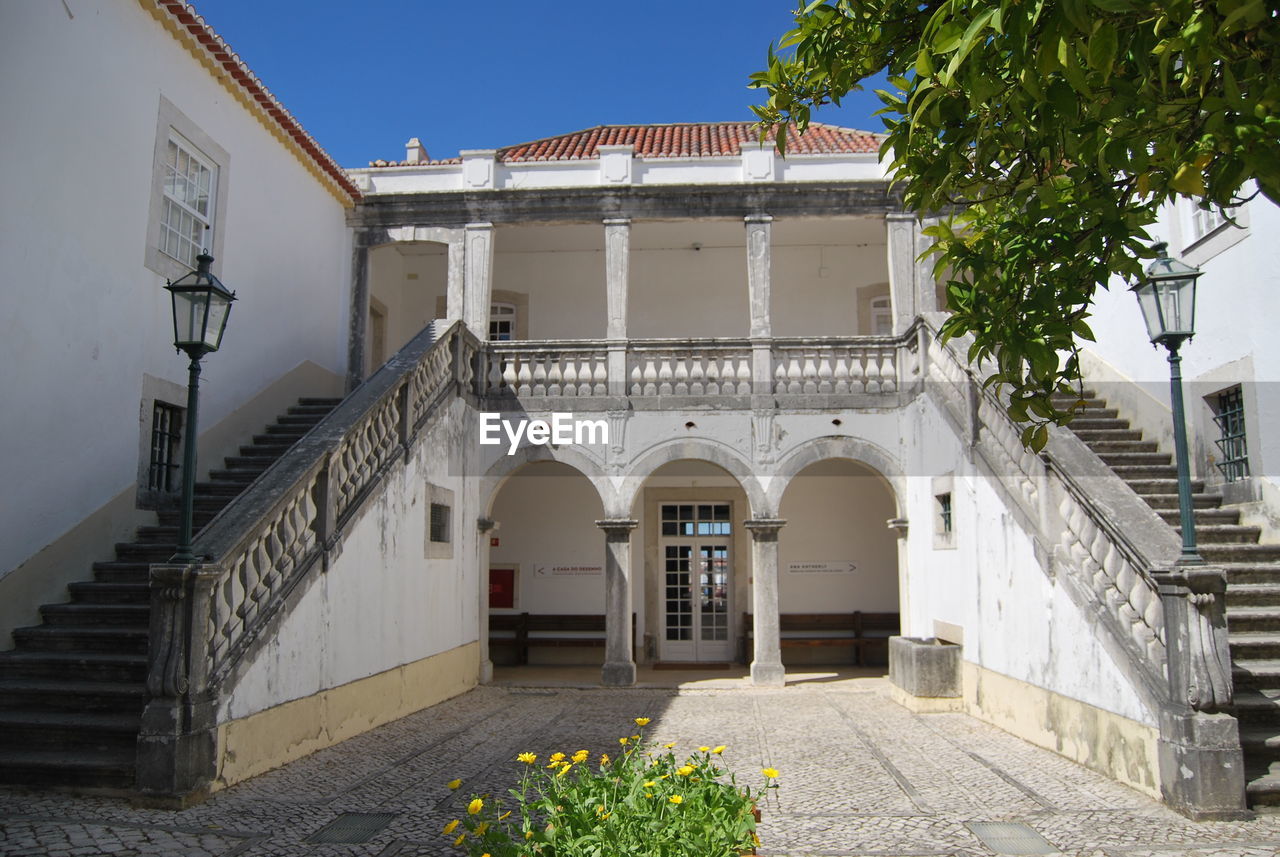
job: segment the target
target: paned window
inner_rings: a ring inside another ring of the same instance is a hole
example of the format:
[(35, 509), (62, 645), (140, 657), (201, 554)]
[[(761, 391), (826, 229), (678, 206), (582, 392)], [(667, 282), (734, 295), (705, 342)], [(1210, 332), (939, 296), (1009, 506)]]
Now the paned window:
[(663, 536), (726, 536), (732, 534), (732, 525), (730, 521), (730, 505), (726, 503), (711, 503), (707, 504), (663, 504), (661, 510)]
[(1222, 454), (1222, 460), (1216, 465), (1229, 483), (1249, 477), (1249, 467), (1242, 392), (1241, 387), (1237, 386), (1217, 394), (1214, 404), (1214, 420), (1219, 430), (1219, 436), (1215, 441)]
[(447, 543), (451, 541), (450, 535), (451, 509), (448, 505), (433, 502), (430, 507), (430, 530), (429, 537), (431, 542), (440, 543)]
[(183, 139), (174, 135), (168, 140), (163, 179), (163, 198), (160, 222), (160, 251), (185, 266), (195, 268), (197, 254), (212, 247), (216, 166)]
[(870, 305), (871, 315), (871, 333), (878, 336), (883, 335), (891, 335), (893, 331), (893, 320), (890, 297), (886, 296), (871, 299)]
[(148, 476), (148, 486), (150, 490), (166, 493), (176, 492), (179, 488), (180, 466), (180, 452), (184, 414), (183, 409), (160, 401), (154, 401)]
[(938, 510), (939, 519), (938, 520), (939, 531), (941, 535), (949, 537), (953, 531), (952, 508), (952, 497), (949, 492), (937, 496)]
[(509, 341), (515, 339), (516, 323), (516, 307), (509, 303), (495, 303), (490, 306), (489, 341)]

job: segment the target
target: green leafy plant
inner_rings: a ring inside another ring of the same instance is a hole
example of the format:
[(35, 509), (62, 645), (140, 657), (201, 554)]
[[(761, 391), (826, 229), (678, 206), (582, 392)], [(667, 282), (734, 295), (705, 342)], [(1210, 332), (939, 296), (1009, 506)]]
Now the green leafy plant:
[[(473, 857), (605, 857), (632, 855), (651, 857), (732, 857), (753, 851), (758, 841), (754, 809), (768, 789), (777, 789), (778, 770), (762, 769), (762, 787), (739, 786), (721, 758), (726, 746), (702, 746), (682, 760), (675, 757), (675, 744), (647, 745), (642, 734), (650, 719), (636, 717), (637, 733), (620, 738), (617, 756), (602, 754), (594, 758), (587, 750), (553, 753), (545, 763), (531, 752), (519, 753), (515, 761), (521, 768), (517, 785), (509, 791), (510, 800), (487, 794), (471, 794), (460, 816), (446, 824), (442, 832), (457, 847)], [(461, 789), (461, 779), (448, 783), (451, 789)]]
[(1093, 339), (1087, 322), (1095, 292), (1116, 279), (1135, 280), (1152, 254), (1147, 231), (1164, 203), (1181, 197), (1231, 218), (1231, 207), (1258, 193), (1280, 204), (1280, 19), (1274, 2), (1238, 0), (812, 0), (795, 12), (795, 24), (750, 83), (768, 92), (768, 103), (753, 109), (785, 153), (787, 139), (807, 126), (813, 108), (839, 100), (878, 73), (886, 73), (890, 87), (879, 91), (887, 133), (881, 150), (908, 211), (943, 218), (926, 232), (935, 240), (936, 272), (945, 279), (950, 315), (943, 336), (971, 335), (970, 360), (990, 360), (993, 370), (986, 380), (1007, 390), (1010, 417), (1028, 424), (1022, 440), (1038, 450), (1047, 439), (1046, 425), (1071, 418), (1050, 399), (1079, 382), (1078, 342)]

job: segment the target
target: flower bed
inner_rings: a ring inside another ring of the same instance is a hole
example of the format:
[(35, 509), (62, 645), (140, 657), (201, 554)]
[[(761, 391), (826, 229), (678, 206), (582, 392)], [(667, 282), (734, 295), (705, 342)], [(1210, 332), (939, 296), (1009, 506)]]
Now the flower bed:
[[(527, 751), (514, 760), (522, 766), (509, 800), (489, 794), (471, 794), (464, 812), (444, 826), (443, 833), (471, 857), (566, 857), (732, 857), (753, 852), (758, 843), (755, 808), (768, 789), (777, 788), (778, 770), (763, 768), (761, 787), (740, 786), (721, 758), (726, 746), (704, 747), (677, 760), (674, 742), (659, 746), (646, 743), (642, 734), (650, 719), (636, 717), (637, 733), (619, 738), (619, 750), (614, 758), (604, 753), (595, 758), (586, 750), (553, 753), (545, 762)], [(454, 779), (448, 787), (460, 790), (463, 782)]]

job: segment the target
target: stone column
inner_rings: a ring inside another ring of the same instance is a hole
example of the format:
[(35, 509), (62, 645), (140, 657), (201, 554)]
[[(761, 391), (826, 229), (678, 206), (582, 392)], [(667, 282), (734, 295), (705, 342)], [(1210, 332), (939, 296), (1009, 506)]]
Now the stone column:
[(773, 373), (771, 349), (771, 229), (772, 217), (768, 215), (750, 215), (744, 218), (747, 236), (747, 254), (750, 326), (749, 335), (752, 341), (752, 395), (765, 395), (772, 391)]
[(493, 680), (493, 667), (489, 646), (489, 576), (490, 554), (489, 533), (496, 528), (496, 522), (489, 518), (477, 518), (477, 553), (480, 583), (479, 590), (480, 601), (479, 608), (479, 617), (480, 683), (485, 685)]
[(464, 235), (459, 235), (456, 239), (452, 238), (448, 241), (446, 306), (445, 315), (446, 321), (450, 324), (462, 319), (465, 312), (465, 290), (466, 248)]
[(492, 285), (493, 249), (493, 224), (485, 222), (466, 224), (464, 239), (464, 306), (463, 319), (476, 337), (487, 342)]
[(774, 518), (746, 520), (744, 524), (752, 536), (752, 555), (754, 646), (751, 674), (753, 684), (759, 686), (784, 686), (785, 673), (780, 656), (779, 602), (778, 585), (778, 534), (786, 520)]
[(369, 285), (368, 278), (369, 256), (368, 236), (357, 232), (352, 250), (351, 275), (351, 296), (349, 321), (348, 364), (346, 383), (347, 392), (354, 390), (365, 379), (365, 345), (367, 333), (367, 320), (369, 309)]
[(626, 352), (629, 273), (629, 237), (631, 220), (627, 218), (610, 218), (604, 220), (607, 302), (608, 378), (608, 391), (611, 396), (625, 396), (626, 382)]
[(915, 261), (916, 235), (918, 228), (914, 215), (902, 211), (886, 214), (886, 237), (891, 303), (895, 333), (905, 330), (918, 313), (917, 296), (917, 267)]
[(599, 520), (595, 522), (606, 534), (605, 576), (606, 598), (606, 646), (605, 661), (602, 672), (602, 683), (607, 686), (630, 686), (635, 683), (636, 671), (633, 648), (632, 601), (630, 566), (630, 533), (639, 524), (635, 519), (614, 518)]

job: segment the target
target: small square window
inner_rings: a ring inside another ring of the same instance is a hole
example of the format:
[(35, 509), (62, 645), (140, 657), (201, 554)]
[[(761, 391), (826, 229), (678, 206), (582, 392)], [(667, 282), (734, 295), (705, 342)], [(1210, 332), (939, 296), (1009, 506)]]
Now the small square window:
[(952, 498), (950, 492), (937, 496), (939, 520), (939, 531), (942, 535), (949, 536), (953, 533), (952, 510)]
[(434, 543), (451, 543), (451, 508), (447, 505), (433, 502), (430, 507), (430, 541)]
[(166, 494), (176, 493), (180, 489), (181, 447), (185, 409), (160, 401), (154, 401), (147, 485), (148, 490)]

